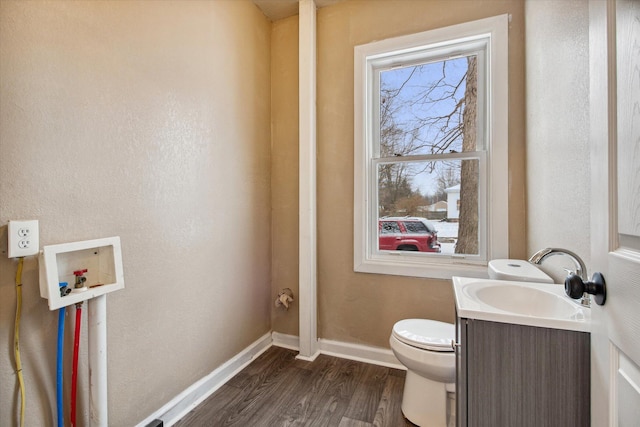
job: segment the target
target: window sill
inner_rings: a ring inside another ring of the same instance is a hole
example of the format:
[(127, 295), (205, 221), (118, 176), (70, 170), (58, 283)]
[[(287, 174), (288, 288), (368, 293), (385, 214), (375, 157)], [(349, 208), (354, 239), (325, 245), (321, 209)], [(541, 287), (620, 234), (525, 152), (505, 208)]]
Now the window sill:
[(354, 265), (354, 271), (362, 273), (380, 274), (402, 276), (449, 280), (454, 276), (478, 278), (488, 278), (487, 268), (486, 264), (473, 264), (458, 262), (431, 262), (427, 264), (423, 263), (408, 262), (400, 260), (394, 259), (392, 260), (374, 260), (367, 261)]

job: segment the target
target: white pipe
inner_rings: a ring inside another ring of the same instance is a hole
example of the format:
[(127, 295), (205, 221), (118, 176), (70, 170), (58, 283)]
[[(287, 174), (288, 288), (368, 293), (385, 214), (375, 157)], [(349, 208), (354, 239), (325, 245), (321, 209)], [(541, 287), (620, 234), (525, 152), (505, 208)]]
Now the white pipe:
[(314, 360), (319, 353), (317, 334), (317, 206), (316, 177), (317, 171), (316, 140), (316, 5), (314, 0), (300, 0), (298, 4), (299, 10), (299, 288), (298, 292), (299, 308), (299, 342), (300, 352), (297, 358), (304, 360)]
[(90, 427), (108, 427), (107, 373), (107, 330), (106, 307), (106, 294), (104, 294), (88, 300), (88, 340), (89, 374)]

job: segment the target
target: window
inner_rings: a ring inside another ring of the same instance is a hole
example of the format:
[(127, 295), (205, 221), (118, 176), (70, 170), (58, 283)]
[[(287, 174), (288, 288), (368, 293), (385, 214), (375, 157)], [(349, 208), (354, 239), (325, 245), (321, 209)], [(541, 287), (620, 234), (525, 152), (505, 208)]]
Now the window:
[(384, 221), (381, 224), (380, 230), (380, 234), (389, 234), (400, 233), (401, 231), (398, 222)]
[(354, 270), (362, 272), (441, 278), (449, 278), (453, 275), (475, 275), (485, 271), (488, 259), (508, 257), (508, 97), (508, 74), (507, 51), (508, 17), (504, 15), (426, 32), (362, 45), (355, 48), (355, 131)]
[(425, 224), (421, 222), (406, 222), (405, 225), (406, 228), (408, 233), (424, 234), (429, 233), (429, 227)]

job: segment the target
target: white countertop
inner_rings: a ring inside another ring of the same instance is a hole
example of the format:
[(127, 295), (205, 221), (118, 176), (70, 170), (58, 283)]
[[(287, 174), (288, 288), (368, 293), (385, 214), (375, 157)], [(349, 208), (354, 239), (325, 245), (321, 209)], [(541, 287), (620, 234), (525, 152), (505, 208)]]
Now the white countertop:
[(490, 279), (482, 279), (459, 277), (452, 277), (457, 313), (458, 317), (539, 327), (586, 332), (590, 332), (591, 318), (590, 308), (582, 307), (578, 300), (573, 300), (564, 294), (564, 285), (540, 283), (505, 281)]

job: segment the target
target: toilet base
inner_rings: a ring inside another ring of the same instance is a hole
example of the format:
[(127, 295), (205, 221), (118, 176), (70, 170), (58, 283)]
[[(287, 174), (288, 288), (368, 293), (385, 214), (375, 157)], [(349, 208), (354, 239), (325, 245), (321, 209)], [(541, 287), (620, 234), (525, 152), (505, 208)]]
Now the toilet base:
[(447, 427), (447, 393), (445, 384), (427, 379), (409, 370), (406, 374), (402, 403), (402, 411), (404, 415), (408, 420), (417, 425), (423, 427)]

